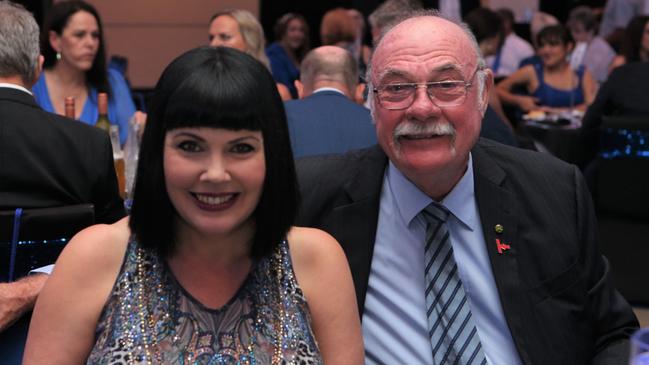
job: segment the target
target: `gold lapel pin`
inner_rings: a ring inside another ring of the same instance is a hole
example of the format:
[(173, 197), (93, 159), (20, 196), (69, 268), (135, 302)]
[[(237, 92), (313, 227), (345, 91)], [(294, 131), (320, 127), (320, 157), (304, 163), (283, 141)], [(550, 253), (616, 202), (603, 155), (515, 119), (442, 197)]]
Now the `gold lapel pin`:
[(495, 232), (499, 234), (503, 233), (504, 231), (504, 227), (500, 224), (496, 224), (494, 228)]

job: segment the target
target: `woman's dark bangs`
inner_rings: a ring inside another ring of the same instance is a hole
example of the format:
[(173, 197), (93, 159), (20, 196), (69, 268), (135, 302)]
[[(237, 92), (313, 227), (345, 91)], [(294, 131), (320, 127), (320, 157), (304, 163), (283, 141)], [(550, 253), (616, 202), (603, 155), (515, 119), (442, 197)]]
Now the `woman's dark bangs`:
[[(181, 82), (174, 92), (170, 96), (168, 105), (163, 116), (163, 124), (165, 130), (183, 127), (200, 127), (223, 128), (233, 130), (245, 129), (250, 130), (261, 130), (262, 126), (264, 111), (255, 106), (257, 100), (262, 97), (259, 90), (251, 86), (256, 84), (246, 76), (241, 74), (235, 75), (231, 72), (219, 75), (218, 81), (209, 85), (204, 81), (214, 77), (204, 77), (201, 72), (196, 72)], [(213, 72), (219, 71), (209, 70)]]

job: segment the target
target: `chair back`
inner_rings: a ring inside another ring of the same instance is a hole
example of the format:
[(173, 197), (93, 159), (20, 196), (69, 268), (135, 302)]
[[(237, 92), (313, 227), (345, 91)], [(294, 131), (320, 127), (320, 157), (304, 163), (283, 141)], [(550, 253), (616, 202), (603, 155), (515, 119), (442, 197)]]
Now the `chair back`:
[(4, 210), (0, 212), (0, 281), (13, 281), (28, 274), (30, 270), (54, 263), (65, 245), (72, 236), (82, 229), (94, 223), (94, 208), (92, 204), (81, 204), (68, 206), (44, 208)]

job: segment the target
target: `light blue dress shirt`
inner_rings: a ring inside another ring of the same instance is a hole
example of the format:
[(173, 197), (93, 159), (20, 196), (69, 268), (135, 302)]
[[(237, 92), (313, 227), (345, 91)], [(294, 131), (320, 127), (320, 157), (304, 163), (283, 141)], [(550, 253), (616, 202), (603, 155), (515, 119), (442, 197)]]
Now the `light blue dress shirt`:
[[(364, 309), (362, 325), (366, 354), (366, 364), (433, 364), (432, 348), (428, 334), (424, 290), (425, 286), (424, 269), (424, 242), (426, 223), (420, 213), (432, 200), (407, 179), (391, 162), (383, 178), (377, 233)], [(441, 203), (451, 212), (448, 223), (454, 255), (482, 345), (488, 363), (494, 365), (506, 364), (517, 365), (521, 362), (506, 322), (490, 263), (475, 199), (472, 160), (470, 155), (467, 172)]]

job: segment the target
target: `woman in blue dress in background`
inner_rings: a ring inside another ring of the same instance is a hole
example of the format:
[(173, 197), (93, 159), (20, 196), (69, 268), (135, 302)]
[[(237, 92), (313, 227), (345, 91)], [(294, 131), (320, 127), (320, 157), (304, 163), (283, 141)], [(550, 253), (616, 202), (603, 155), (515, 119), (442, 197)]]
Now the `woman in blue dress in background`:
[(301, 62), (310, 49), (309, 29), (305, 19), (302, 15), (291, 13), (287, 13), (278, 20), (275, 26), (275, 33), (276, 41), (270, 44), (266, 49), (266, 54), (269, 60), (273, 77), (276, 81), (285, 85), (289, 90), (293, 99), (298, 99), (297, 90), (294, 85), (294, 81), (299, 79), (299, 68)]
[[(574, 42), (568, 30), (562, 26), (556, 25), (543, 28), (537, 36), (537, 53), (542, 60), (542, 64), (533, 64), (524, 66), (506, 78), (497, 85), (497, 92), (503, 102), (507, 104), (515, 105), (525, 112), (537, 111), (554, 112), (554, 113), (576, 109), (582, 111), (593, 101), (596, 90), (596, 83), (589, 72), (582, 67), (576, 71), (573, 71), (568, 60), (568, 56), (574, 47)], [(516, 86), (525, 87), (527, 95), (513, 93), (512, 88)]]
[(183, 54), (167, 67), (154, 90), (140, 152), (131, 216), (111, 225), (99, 225), (83, 230), (67, 244), (36, 304), (23, 364), (260, 364), (363, 364), (363, 351), (360, 321), (349, 267), (341, 246), (328, 234), (319, 230), (292, 226), (297, 208), (297, 184), (285, 114), (274, 80), (266, 68), (251, 56), (228, 47), (202, 47)]
[(64, 102), (66, 97), (74, 97), (76, 105), (75, 110), (75, 118), (91, 125), (95, 124), (98, 118), (97, 99), (97, 92), (107, 92), (109, 97), (108, 116), (111, 123), (119, 125), (121, 144), (125, 142), (128, 131), (128, 122), (136, 111), (129, 88), (123, 76), (117, 71), (107, 68), (102, 24), (96, 9), (91, 5), (82, 1), (66, 1), (56, 3), (52, 6), (47, 15), (44, 28), (41, 33), (41, 46), (44, 59), (44, 71), (32, 90), (37, 102), (43, 109), (64, 116)]

